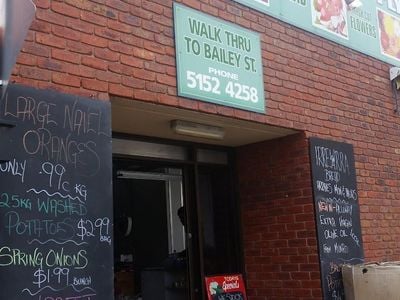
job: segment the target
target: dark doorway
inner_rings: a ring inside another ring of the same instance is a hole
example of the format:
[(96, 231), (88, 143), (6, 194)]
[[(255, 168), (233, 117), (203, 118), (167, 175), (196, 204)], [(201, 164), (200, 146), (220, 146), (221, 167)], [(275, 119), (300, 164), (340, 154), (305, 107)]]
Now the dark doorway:
[(217, 274), (238, 273), (239, 267), (237, 247), (238, 239), (237, 227), (238, 219), (236, 203), (233, 199), (233, 192), (231, 183), (232, 179), (228, 168), (219, 166), (213, 166), (207, 165), (198, 167), (198, 196), (200, 204), (202, 216), (201, 227), (202, 225), (202, 246), (204, 262), (204, 274), (208, 276)]
[(205, 275), (236, 273), (240, 271), (238, 221), (237, 208), (234, 193), (231, 167), (223, 154), (222, 164), (218, 155), (216, 161), (212, 152), (202, 152), (191, 149), (191, 154), (186, 157), (193, 157), (193, 160), (175, 161), (119, 157), (114, 158), (114, 192), (115, 248), (114, 252), (115, 266), (115, 300), (189, 300), (206, 299), (203, 284)]

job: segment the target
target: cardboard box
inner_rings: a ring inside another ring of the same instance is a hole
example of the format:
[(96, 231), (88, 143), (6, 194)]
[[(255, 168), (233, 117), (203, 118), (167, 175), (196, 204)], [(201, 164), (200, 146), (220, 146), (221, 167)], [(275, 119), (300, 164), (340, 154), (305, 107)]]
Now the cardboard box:
[(375, 263), (352, 265), (342, 265), (342, 272), (343, 280), (345, 291), (345, 296), (346, 300), (374, 300), (378, 299), (389, 300), (400, 300), (400, 262), (387, 262), (383, 263)]
[(134, 299), (135, 294), (134, 283), (134, 272), (132, 271), (120, 271), (115, 273), (115, 283), (116, 299)]

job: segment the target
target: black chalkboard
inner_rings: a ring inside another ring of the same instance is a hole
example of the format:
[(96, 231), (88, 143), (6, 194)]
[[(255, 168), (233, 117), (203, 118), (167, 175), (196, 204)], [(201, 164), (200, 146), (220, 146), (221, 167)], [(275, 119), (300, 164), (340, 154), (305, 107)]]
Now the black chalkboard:
[(310, 146), (314, 202), (315, 208), (321, 270), (321, 275), (324, 299), (335, 300), (344, 299), (344, 291), (341, 273), (341, 264), (361, 264), (364, 260), (360, 221), (357, 186), (353, 148), (351, 144), (344, 143), (314, 138), (310, 138)]
[(62, 94), (51, 91), (38, 90), (18, 85), (10, 85), (5, 96), (0, 103), (0, 118), (17, 126), (2, 131), (0, 137), (0, 157), (7, 157), (10, 161), (0, 164), (0, 299), (21, 300), (27, 299), (50, 300), (78, 300), (101, 299), (108, 300), (113, 298), (112, 210), (111, 143), (110, 104), (104, 101), (99, 101)]

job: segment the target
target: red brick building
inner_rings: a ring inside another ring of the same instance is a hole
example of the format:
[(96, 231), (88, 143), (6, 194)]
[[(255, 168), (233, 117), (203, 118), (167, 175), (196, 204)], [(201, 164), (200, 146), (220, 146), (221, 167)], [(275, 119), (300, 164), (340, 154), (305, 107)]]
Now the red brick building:
[[(173, 1), (149, 0), (35, 0), (37, 11), (11, 77), (11, 82), (35, 88), (53, 90), (71, 95), (111, 102), (112, 130), (116, 139), (181, 147), (190, 152), (188, 160), (192, 172), (183, 194), (193, 201), (186, 212), (195, 241), (190, 247), (190, 299), (205, 299), (205, 289), (201, 286), (202, 276), (215, 274), (207, 268), (207, 257), (220, 258), (224, 256), (213, 243), (228, 232), (232, 234), (222, 247), (227, 254), (224, 260), (230, 267), (216, 269), (216, 273), (242, 272), (244, 276), (249, 300), (280, 299), (322, 299), (321, 277), (309, 145), (309, 137), (317, 137), (353, 145), (363, 246), (366, 261), (400, 260), (400, 212), (399, 183), (400, 131), (399, 115), (395, 112), (395, 98), (389, 77), (390, 64), (291, 25), (259, 11), (229, 0), (180, 0), (176, 2), (225, 22), (229, 22), (258, 34), (260, 38), (265, 98), (265, 114), (178, 96)], [(180, 158), (162, 157), (129, 151), (114, 150), (114, 166), (155, 173), (154, 163), (174, 169)], [(225, 129), (225, 139), (215, 140), (178, 135), (170, 130), (169, 122), (178, 119), (219, 127)], [(202, 148), (222, 153), (229, 171), (198, 164)], [(203, 220), (210, 210), (209, 204), (218, 212), (223, 211), (220, 225)], [(114, 182), (114, 209), (118, 209), (118, 190), (129, 189)], [(207, 190), (212, 190), (208, 205), (199, 200)], [(124, 160), (127, 154), (134, 158), (135, 168)], [(120, 255), (130, 254), (129, 250), (113, 250)], [(229, 210), (213, 206), (235, 204)], [(220, 181), (231, 173), (232, 183)], [(207, 244), (215, 246), (214, 252), (208, 252)], [(231, 195), (217, 204), (215, 199), (223, 199), (223, 195)], [(193, 153), (197, 153), (198, 162), (193, 162)], [(203, 177), (208, 178), (204, 185), (199, 184)], [(225, 250), (231, 246), (237, 250), (231, 252)]]

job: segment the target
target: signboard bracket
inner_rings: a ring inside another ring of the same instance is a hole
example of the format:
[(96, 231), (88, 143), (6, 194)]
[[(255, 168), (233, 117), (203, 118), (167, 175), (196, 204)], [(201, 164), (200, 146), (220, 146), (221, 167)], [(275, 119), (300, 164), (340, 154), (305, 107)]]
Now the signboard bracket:
[(397, 115), (399, 112), (398, 95), (398, 90), (396, 86), (397, 84), (395, 80), (393, 80), (392, 83), (392, 88), (394, 96), (394, 100), (395, 104), (394, 102), (395, 108), (394, 106), (394, 111)]

